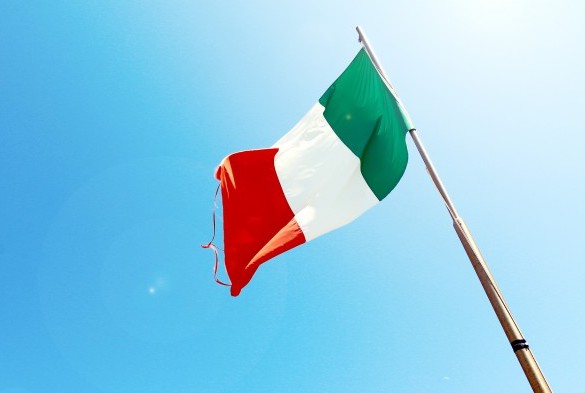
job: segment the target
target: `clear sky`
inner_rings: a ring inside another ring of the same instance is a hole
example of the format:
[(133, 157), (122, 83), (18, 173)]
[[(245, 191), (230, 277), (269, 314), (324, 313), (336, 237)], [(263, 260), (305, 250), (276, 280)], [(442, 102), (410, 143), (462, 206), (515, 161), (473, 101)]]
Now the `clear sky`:
[(230, 152), (270, 146), (296, 123), (360, 50), (354, 26), (361, 24), (412, 117), (461, 215), (465, 218), (552, 387), (559, 392), (582, 392), (584, 371), (585, 291), (585, 4), (582, 0), (319, 1), (62, 1), (32, 2), (3, 0), (0, 9), (0, 393), (365, 392), (527, 392), (531, 391), (450, 224), (450, 219), (409, 139), (410, 161), (403, 180), (387, 199), (351, 224), (289, 252), (264, 265), (238, 299), (213, 281), (213, 255), (199, 246), (210, 239), (216, 164)]

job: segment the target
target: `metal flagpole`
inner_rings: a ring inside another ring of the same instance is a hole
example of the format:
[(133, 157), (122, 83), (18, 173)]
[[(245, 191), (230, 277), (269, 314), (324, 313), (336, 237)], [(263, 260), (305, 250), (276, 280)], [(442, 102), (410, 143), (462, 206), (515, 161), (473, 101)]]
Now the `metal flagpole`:
[[(552, 392), (526, 341), (512, 315), (485, 261), (482, 256), (476, 243), (463, 220), (458, 214), (421, 141), (415, 129), (411, 129), (409, 132), (424, 162), (428, 172), (432, 180), (443, 199), (452, 218), (454, 228), (460, 240), (507, 337), (518, 360), (532, 388), (535, 393), (543, 393)], [(388, 78), (377, 59), (362, 29), (358, 25), (357, 29), (359, 39), (382, 78), (395, 95), (399, 99)]]

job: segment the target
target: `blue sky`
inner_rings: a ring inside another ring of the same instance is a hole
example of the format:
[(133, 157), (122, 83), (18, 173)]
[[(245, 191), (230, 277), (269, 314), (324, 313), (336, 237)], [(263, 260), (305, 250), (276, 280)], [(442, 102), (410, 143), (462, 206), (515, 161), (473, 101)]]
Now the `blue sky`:
[(529, 387), (452, 228), (449, 217), (409, 139), (410, 161), (403, 180), (387, 199), (354, 222), (264, 264), (238, 299), (212, 281), (213, 254), (198, 247), (210, 239), (215, 180), (212, 171), (223, 157), (233, 151), (270, 146), (299, 120), (360, 49), (354, 27), (361, 24), (413, 119), (459, 211), (471, 229), (532, 349), (554, 390), (574, 393), (582, 387), (585, 316), (585, 232), (582, 223), (585, 219), (585, 6), (582, 1), (408, 1), (312, 2), (142, 1), (26, 2), (6, 0), (0, 4), (0, 298), (0, 393), (72, 392), (530, 392)]

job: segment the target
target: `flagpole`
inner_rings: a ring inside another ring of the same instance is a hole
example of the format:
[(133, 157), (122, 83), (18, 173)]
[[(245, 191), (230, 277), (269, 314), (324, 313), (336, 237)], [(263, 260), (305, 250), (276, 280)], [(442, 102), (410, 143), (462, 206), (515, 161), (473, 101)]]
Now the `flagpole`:
[[(531, 387), (535, 393), (547, 393), (552, 391), (545, 377), (509, 309), (477, 245), (465, 223), (458, 213), (433, 165), (427, 152), (415, 129), (411, 129), (409, 132), (433, 182), (444, 201), (453, 221), (454, 228), (478, 277), (481, 284), (494, 310)], [(399, 99), (387, 76), (377, 59), (362, 29), (358, 25), (357, 29), (359, 39), (381, 76), (398, 100)]]

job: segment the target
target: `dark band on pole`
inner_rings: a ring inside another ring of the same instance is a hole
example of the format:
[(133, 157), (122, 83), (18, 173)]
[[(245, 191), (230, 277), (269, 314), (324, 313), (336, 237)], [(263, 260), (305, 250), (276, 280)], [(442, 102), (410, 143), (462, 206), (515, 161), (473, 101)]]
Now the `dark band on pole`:
[(514, 352), (515, 352), (522, 349), (528, 349), (529, 347), (528, 343), (527, 345), (525, 339), (518, 339), (520, 340), (515, 340), (510, 343)]

